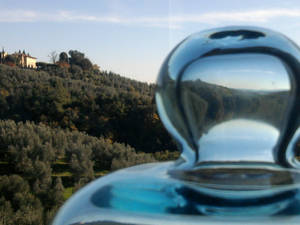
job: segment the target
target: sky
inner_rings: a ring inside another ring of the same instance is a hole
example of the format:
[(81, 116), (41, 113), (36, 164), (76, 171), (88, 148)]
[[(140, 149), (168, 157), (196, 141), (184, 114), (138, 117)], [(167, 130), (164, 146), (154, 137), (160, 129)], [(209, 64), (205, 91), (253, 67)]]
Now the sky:
[(94, 63), (99, 65), (102, 70), (109, 70), (127, 77), (141, 81), (150, 82), (155, 82), (162, 62), (175, 45), (189, 35), (207, 29), (235, 25), (247, 25), (264, 27), (278, 31), (289, 37), (300, 46), (300, 0), (184, 0), (86, 0), (82, 1), (60, 0), (43, 1), (39, 0), (0, 0), (0, 47), (4, 47), (7, 52), (11, 53), (23, 49), (39, 59), (38, 61), (50, 62), (48, 55), (53, 51), (59, 52), (73, 50), (78, 50), (84, 53)]
[(208, 83), (234, 89), (258, 91), (289, 91), (291, 88), (289, 75), (285, 65), (276, 57), (264, 54), (252, 54), (243, 54), (221, 55), (206, 57), (192, 63), (186, 70), (183, 77), (183, 80), (200, 80)]

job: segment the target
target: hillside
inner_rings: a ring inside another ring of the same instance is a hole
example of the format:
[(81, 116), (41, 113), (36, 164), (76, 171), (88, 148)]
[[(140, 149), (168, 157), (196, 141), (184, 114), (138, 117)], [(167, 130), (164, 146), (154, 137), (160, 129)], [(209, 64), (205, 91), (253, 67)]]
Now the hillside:
[(113, 142), (119, 142), (131, 145), (139, 151), (152, 152), (175, 149), (175, 145), (171, 140), (161, 123), (156, 112), (156, 107), (153, 98), (154, 86), (124, 78), (116, 74), (104, 72), (82, 71), (79, 73), (72, 73), (62, 68), (56, 68), (55, 71), (38, 71), (22, 69), (0, 65), (0, 119), (11, 119), (17, 121), (33, 121), (37, 123), (41, 122), (52, 127), (60, 127), (64, 129), (76, 130), (85, 132), (92, 136), (109, 138)]
[(92, 67), (84, 67), (90, 63), (80, 65), (86, 59), (81, 57), (82, 61), (74, 62), (68, 61), (68, 64), (41, 64), (37, 70), (25, 69), (0, 64), (0, 212), (1, 224), (35, 225), (48, 224), (64, 201), (79, 188), (88, 182), (111, 171), (122, 168), (142, 163), (164, 160), (174, 159), (178, 157), (175, 145), (163, 127), (158, 117), (153, 97), (155, 85), (131, 80), (111, 72), (101, 71)]
[(57, 128), (51, 128), (42, 124), (37, 125), (31, 122), (21, 123), (23, 122), (16, 123), (11, 120), (2, 121), (0, 123), (1, 162), (0, 160), (0, 187), (1, 217), (9, 224), (43, 224), (43, 222), (50, 220), (52, 215), (70, 194), (83, 185), (97, 177), (103, 175), (109, 171), (118, 169), (142, 163), (155, 161), (154, 157), (149, 154), (141, 153), (137, 154), (132, 147), (117, 143), (111, 143), (108, 139), (92, 137), (86, 134), (76, 131), (70, 131)]

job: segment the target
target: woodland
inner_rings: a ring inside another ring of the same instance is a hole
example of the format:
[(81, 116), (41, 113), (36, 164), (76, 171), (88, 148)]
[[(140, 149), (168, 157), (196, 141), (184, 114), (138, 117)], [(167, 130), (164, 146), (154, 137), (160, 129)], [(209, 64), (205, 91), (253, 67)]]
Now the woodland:
[(140, 82), (126, 78), (112, 72), (102, 71), (87, 58), (84, 53), (75, 50), (59, 53), (59, 59), (52, 63), (37, 63), (38, 69), (19, 68), (12, 57), (7, 63), (0, 64), (0, 225), (36, 225), (49, 224), (58, 209), (74, 192), (87, 183), (112, 171), (141, 163), (170, 160), (179, 156), (174, 142), (163, 127), (157, 113), (154, 98), (155, 85)]

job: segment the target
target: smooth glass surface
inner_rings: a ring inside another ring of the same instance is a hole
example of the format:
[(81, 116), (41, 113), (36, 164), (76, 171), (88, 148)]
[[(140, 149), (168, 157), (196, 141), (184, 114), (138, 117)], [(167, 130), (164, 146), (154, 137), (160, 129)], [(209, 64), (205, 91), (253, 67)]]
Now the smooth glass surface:
[(156, 102), (161, 119), (167, 129), (177, 142), (182, 154), (176, 162), (148, 164), (121, 170), (91, 183), (74, 195), (62, 208), (53, 222), (54, 225), (79, 224), (246, 224), (300, 224), (300, 167), (295, 146), (300, 134), (299, 123), (300, 103), (300, 50), (294, 43), (281, 34), (266, 29), (249, 27), (227, 27), (200, 32), (190, 36), (173, 49), (163, 64), (157, 81)]
[[(224, 167), (212, 180), (207, 176), (199, 177), (196, 187), (192, 182), (173, 178), (168, 172), (176, 166), (173, 162), (142, 165), (122, 170), (93, 182), (73, 196), (60, 211), (53, 224), (68, 224), (115, 225), (119, 224), (160, 225), (175, 224), (179, 225), (206, 224), (285, 224), (294, 225), (299, 224), (300, 204), (299, 185), (291, 184), (291, 180), (298, 184), (300, 180), (300, 173), (291, 171), (281, 174), (280, 170), (270, 167), (262, 167), (260, 172), (253, 169), (251, 174), (234, 174), (235, 182), (240, 183), (239, 179), (247, 181), (247, 189), (241, 190), (236, 183), (228, 183), (225, 188), (220, 175), (224, 177)], [(203, 169), (206, 175), (211, 172), (209, 167)], [(228, 175), (233, 173), (227, 167)], [(261, 171), (264, 175), (258, 175)]]
[(274, 162), (272, 151), (269, 150), (275, 146), (279, 136), (279, 131), (274, 127), (266, 123), (260, 122), (256, 120), (244, 119), (235, 119), (226, 121), (214, 126), (206, 133), (202, 135), (197, 144), (200, 148), (199, 153), (199, 158), (203, 161), (244, 161), (267, 162)]
[(185, 117), (194, 144), (199, 157), (198, 161), (220, 160), (227, 161), (237, 161), (241, 160), (250, 161), (261, 161), (274, 162), (272, 150), (276, 145), (279, 136), (280, 130), (283, 130), (286, 112), (291, 96), (291, 87), (288, 72), (282, 61), (272, 56), (254, 53), (256, 54), (229, 54), (218, 56), (212, 56), (198, 59), (186, 67), (182, 74), (180, 84), (178, 88), (178, 100), (181, 107), (182, 113)]

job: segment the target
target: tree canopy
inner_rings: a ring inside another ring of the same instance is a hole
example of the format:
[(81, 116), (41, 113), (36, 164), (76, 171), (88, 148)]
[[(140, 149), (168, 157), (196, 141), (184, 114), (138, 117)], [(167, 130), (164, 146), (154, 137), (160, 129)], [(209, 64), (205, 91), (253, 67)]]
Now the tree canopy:
[(16, 224), (20, 225), (49, 224), (55, 213), (64, 201), (79, 188), (88, 182), (111, 171), (142, 163), (164, 160), (174, 159), (178, 156), (175, 145), (163, 127), (157, 114), (153, 96), (155, 85), (140, 82), (125, 78), (112, 72), (102, 71), (80, 52), (72, 49), (69, 53), (63, 52), (59, 54), (59, 59), (52, 63), (37, 62), (37, 70), (22, 69), (1, 64), (0, 69), (0, 218), (3, 225)]

